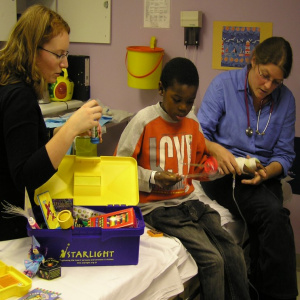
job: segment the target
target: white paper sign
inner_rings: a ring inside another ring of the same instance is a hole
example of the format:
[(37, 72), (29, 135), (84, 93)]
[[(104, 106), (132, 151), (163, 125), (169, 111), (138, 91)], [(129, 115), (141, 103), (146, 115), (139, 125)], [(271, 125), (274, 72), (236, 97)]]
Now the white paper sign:
[(170, 28), (170, 0), (144, 0), (144, 27), (147, 28)]

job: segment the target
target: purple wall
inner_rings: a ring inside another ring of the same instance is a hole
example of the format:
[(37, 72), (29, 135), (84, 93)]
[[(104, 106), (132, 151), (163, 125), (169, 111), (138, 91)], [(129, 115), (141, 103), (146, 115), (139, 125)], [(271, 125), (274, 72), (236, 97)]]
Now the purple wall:
[[(135, 112), (146, 106), (157, 102), (160, 99), (156, 90), (140, 90), (127, 87), (127, 73), (125, 65), (126, 46), (149, 46), (150, 40), (153, 35), (157, 38), (157, 46), (165, 49), (164, 63), (175, 56), (185, 56), (193, 60), (198, 68), (200, 79), (200, 86), (197, 99), (195, 104), (198, 109), (202, 98), (211, 80), (221, 71), (212, 69), (212, 55), (213, 21), (273, 22), (273, 35), (285, 37), (291, 43), (294, 54), (294, 64), (290, 78), (284, 82), (293, 92), (296, 99), (300, 99), (300, 82), (297, 72), (300, 68), (300, 41), (299, 36), (300, 20), (299, 16), (300, 6), (300, 0), (285, 1), (271, 0), (259, 1), (261, 0), (245, 1), (229, 0), (225, 2), (221, 0), (183, 0), (171, 0), (171, 20), (169, 29), (155, 29), (143, 28), (143, 0), (112, 0), (112, 33), (111, 44), (71, 44), (70, 49), (71, 54), (91, 55), (91, 97), (99, 99), (104, 103), (112, 108)], [(203, 26), (200, 33), (200, 45), (196, 53), (193, 48), (186, 50), (183, 43), (184, 31), (180, 24), (180, 11), (199, 10), (203, 12)], [(295, 234), (297, 253), (300, 253), (300, 196), (295, 196), (290, 206), (291, 212), (291, 218)], [(300, 137), (300, 117), (296, 124), (296, 135)], [(297, 106), (297, 115), (300, 116), (300, 106)]]

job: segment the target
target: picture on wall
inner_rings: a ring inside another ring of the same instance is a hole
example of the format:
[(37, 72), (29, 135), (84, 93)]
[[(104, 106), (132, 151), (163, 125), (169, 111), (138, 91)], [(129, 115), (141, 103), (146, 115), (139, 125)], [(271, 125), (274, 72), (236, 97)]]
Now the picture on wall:
[(272, 23), (260, 22), (229, 22), (215, 21), (213, 25), (213, 69), (225, 69), (225, 70), (237, 68), (241, 68), (250, 63), (251, 53), (255, 46), (265, 39), (272, 36)]

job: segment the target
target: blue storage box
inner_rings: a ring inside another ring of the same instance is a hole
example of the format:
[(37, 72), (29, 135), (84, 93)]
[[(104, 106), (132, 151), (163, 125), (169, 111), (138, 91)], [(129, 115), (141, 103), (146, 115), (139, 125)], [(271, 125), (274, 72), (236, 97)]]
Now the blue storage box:
[(137, 162), (131, 157), (99, 157), (89, 158), (70, 155), (64, 158), (57, 173), (47, 182), (35, 191), (35, 200), (38, 204), (37, 196), (45, 192), (49, 192), (52, 198), (73, 198), (74, 206), (82, 206), (106, 213), (120, 210), (133, 206), (137, 220), (137, 228), (106, 229), (100, 228), (76, 227), (72, 229), (33, 229), (28, 226), (28, 236), (34, 236), (41, 245), (48, 248), (48, 257), (61, 260), (61, 266), (89, 266), (112, 265), (133, 265), (138, 263), (140, 237), (144, 232), (145, 225), (141, 211), (137, 206), (139, 198), (137, 170)]

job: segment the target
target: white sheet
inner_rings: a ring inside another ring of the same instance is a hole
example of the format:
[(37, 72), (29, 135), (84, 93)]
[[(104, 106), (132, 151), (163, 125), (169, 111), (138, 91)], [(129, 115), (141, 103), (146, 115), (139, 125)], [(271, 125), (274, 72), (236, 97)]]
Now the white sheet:
[(180, 241), (176, 238), (172, 237), (163, 237), (165, 238), (156, 237), (144, 236), (144, 242), (148, 245), (148, 249), (156, 249), (160, 252), (165, 252), (165, 255), (172, 258), (173, 262), (168, 268), (152, 281), (151, 286), (142, 293), (135, 298), (133, 298), (134, 300), (155, 299), (167, 299), (170, 297), (180, 293), (184, 290), (183, 283), (185, 282), (197, 274), (197, 266), (195, 262), (191, 256), (183, 246)]
[(219, 213), (221, 217), (221, 225), (223, 226), (226, 224), (230, 222), (235, 222), (237, 219), (233, 217), (233, 215), (229, 212), (230, 211), (219, 204), (214, 200), (211, 200), (205, 193), (199, 181), (193, 180), (193, 184), (195, 188), (195, 190), (194, 192), (198, 199), (202, 202), (209, 205), (212, 208), (219, 212)]
[[(121, 266), (65, 267), (62, 268), (62, 277), (49, 281), (34, 277), (32, 288), (38, 287), (53, 290), (62, 293), (62, 299), (68, 300), (70, 299), (109, 300), (113, 299), (132, 300), (142, 300), (146, 299), (157, 300), (167, 299), (180, 293), (184, 290), (183, 284), (188, 280), (197, 274), (197, 266), (193, 259), (178, 239), (171, 237), (150, 237), (147, 233), (147, 228), (145, 228), (145, 232), (140, 239), (140, 252), (138, 265)], [(8, 265), (12, 265), (20, 271), (24, 270), (24, 262), (31, 244), (31, 238), (22, 238), (24, 239), (0, 242), (0, 259)], [(229, 223), (229, 225), (236, 221), (228, 210), (221, 206), (215, 201), (209, 199), (204, 193), (199, 183), (195, 180), (195, 189), (199, 200), (209, 205), (220, 213), (222, 226)], [(18, 297), (14, 297), (10, 299), (18, 299)]]
[[(197, 267), (194, 261), (186, 250), (178, 240), (174, 238), (164, 237), (151, 237), (146, 233), (147, 229), (145, 229), (145, 233), (141, 236), (140, 243), (139, 265), (123, 266), (62, 267), (62, 277), (49, 281), (41, 279), (37, 276), (33, 278), (32, 288), (38, 287), (53, 290), (62, 293), (62, 299), (87, 299), (92, 300), (96, 299), (103, 300), (120, 299), (124, 300), (129, 299), (158, 299), (166, 299), (183, 291), (183, 283), (197, 273)], [(22, 239), (0, 242), (0, 258), (5, 264), (13, 266), (22, 272), (24, 269), (24, 262), (31, 244), (31, 238), (24, 238)], [(18, 299), (18, 297), (14, 297), (10, 299)]]

